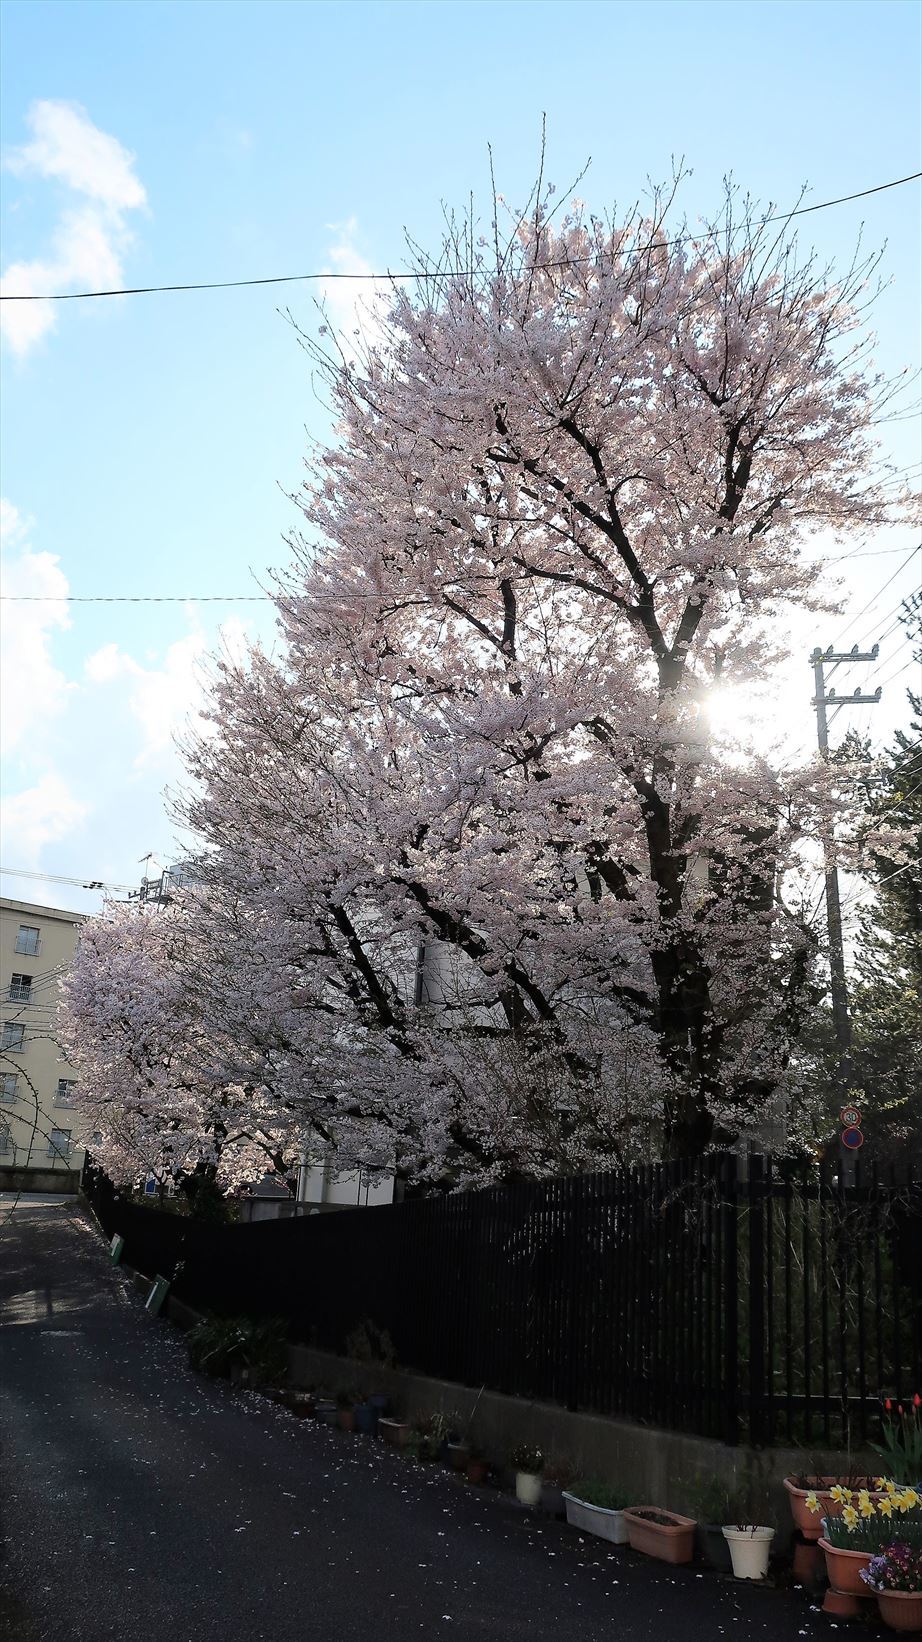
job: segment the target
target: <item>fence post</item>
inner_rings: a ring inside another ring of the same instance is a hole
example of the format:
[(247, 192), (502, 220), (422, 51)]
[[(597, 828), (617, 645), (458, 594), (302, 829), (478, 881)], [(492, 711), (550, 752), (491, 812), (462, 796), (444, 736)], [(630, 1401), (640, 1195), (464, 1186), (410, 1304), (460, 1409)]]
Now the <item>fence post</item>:
[(738, 1267), (738, 1207), (737, 1176), (738, 1160), (734, 1154), (726, 1154), (721, 1160), (719, 1171), (723, 1233), (722, 1245), (724, 1269), (722, 1275), (723, 1305), (723, 1359), (724, 1441), (730, 1445), (736, 1445), (739, 1439), (738, 1420), (739, 1392)]
[(763, 1207), (764, 1197), (764, 1158), (760, 1155), (749, 1155), (748, 1167), (749, 1266), (748, 1275), (749, 1299), (749, 1384), (748, 1435), (750, 1443), (759, 1444), (765, 1440), (765, 1337), (764, 1314), (765, 1264)]

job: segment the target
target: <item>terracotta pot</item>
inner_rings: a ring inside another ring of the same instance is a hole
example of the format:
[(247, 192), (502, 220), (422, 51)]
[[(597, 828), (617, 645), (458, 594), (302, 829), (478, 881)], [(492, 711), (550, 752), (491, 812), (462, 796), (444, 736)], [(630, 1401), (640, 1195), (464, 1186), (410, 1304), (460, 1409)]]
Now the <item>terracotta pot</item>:
[(456, 1470), (465, 1470), (471, 1457), (470, 1448), (468, 1444), (459, 1441), (446, 1443), (446, 1453), (449, 1464)]
[(832, 1546), (822, 1537), (819, 1542), (819, 1547), (824, 1552), (830, 1585), (837, 1592), (857, 1597), (867, 1595), (867, 1586), (860, 1576), (860, 1571), (868, 1569), (873, 1552), (869, 1551), (853, 1551)]
[(467, 1463), (466, 1470), (467, 1481), (474, 1485), (483, 1485), (487, 1479), (488, 1469), (488, 1461), (478, 1458), (470, 1458)]
[[(693, 1559), (695, 1521), (673, 1512), (666, 1512), (654, 1507), (635, 1507), (624, 1510), (623, 1517), (626, 1524), (631, 1548), (671, 1564), (687, 1563)], [(667, 1522), (658, 1522), (642, 1514), (646, 1510), (655, 1511), (658, 1516), (669, 1518)]]
[(814, 1542), (801, 1540), (795, 1544), (793, 1555), (793, 1575), (795, 1580), (804, 1585), (809, 1586), (815, 1582), (820, 1572), (824, 1559), (818, 1545)]
[(337, 1418), (339, 1427), (344, 1431), (350, 1432), (354, 1432), (356, 1428), (356, 1418), (354, 1408), (343, 1408), (339, 1408)]
[[(798, 1487), (792, 1478), (784, 1478), (784, 1486), (788, 1494), (794, 1524), (808, 1540), (817, 1541), (822, 1535), (822, 1516), (835, 1514), (837, 1507), (831, 1499), (828, 1491), (836, 1482), (836, 1477), (817, 1477), (813, 1489)], [(822, 1508), (816, 1513), (811, 1512), (806, 1505), (807, 1494), (814, 1491)]]
[(850, 1593), (843, 1593), (830, 1588), (826, 1592), (822, 1606), (822, 1612), (831, 1616), (844, 1619), (856, 1619), (859, 1615), (860, 1611), (858, 1598)]
[(902, 1633), (922, 1632), (922, 1592), (893, 1592), (877, 1593), (877, 1602), (882, 1622), (891, 1629)]
[[(797, 1486), (792, 1477), (784, 1478), (784, 1486), (788, 1494), (791, 1511), (795, 1525), (807, 1539), (816, 1541), (822, 1536), (822, 1518), (841, 1515), (842, 1505), (831, 1498), (830, 1490), (841, 1480), (834, 1476), (816, 1476), (810, 1489)], [(816, 1494), (820, 1509), (814, 1513), (807, 1508), (806, 1500), (810, 1491)], [(869, 1489), (869, 1496), (875, 1504), (884, 1497), (884, 1493)]]

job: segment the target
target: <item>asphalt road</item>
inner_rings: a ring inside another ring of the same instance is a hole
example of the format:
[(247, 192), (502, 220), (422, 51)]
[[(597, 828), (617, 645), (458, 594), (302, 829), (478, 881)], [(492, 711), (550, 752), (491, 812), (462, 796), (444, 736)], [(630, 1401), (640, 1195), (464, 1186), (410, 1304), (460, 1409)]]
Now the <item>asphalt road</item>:
[(151, 1319), (123, 1274), (111, 1267), (97, 1230), (74, 1201), (44, 1207), (21, 1201), (11, 1216), (0, 1211), (0, 1335), (3, 1541), (0, 1634), (17, 1642), (304, 1642), (416, 1642), (423, 1637), (455, 1642), (712, 1642), (812, 1637), (819, 1627), (803, 1593), (752, 1589), (692, 1570), (671, 1570), (526, 1513), (496, 1491), (472, 1489), (448, 1472), (404, 1460), (373, 1443), (295, 1419), (261, 1399), (200, 1378), (187, 1368), (182, 1340), (168, 1323)]

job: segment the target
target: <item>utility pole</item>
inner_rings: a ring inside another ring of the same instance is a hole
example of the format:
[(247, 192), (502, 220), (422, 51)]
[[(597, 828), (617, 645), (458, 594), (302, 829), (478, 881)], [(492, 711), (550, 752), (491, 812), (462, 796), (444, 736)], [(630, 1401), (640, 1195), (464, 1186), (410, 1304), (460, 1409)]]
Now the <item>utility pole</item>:
[[(849, 1014), (838, 876), (833, 847), (832, 833), (824, 837), (825, 887), (829, 949), (831, 1004), (835, 1037), (839, 1053), (839, 1094), (844, 1100), (849, 1084), (849, 1056), (851, 1044), (851, 1024)], [(877, 660), (880, 646), (875, 643), (870, 652), (860, 652), (856, 644), (849, 653), (837, 653), (830, 645), (825, 652), (818, 647), (811, 653), (810, 662), (813, 667), (815, 692), (812, 704), (816, 710), (818, 747), (825, 760), (829, 757), (828, 725), (842, 707), (878, 704), (882, 691), (879, 685), (873, 694), (865, 694), (857, 687), (850, 696), (826, 689), (826, 668), (832, 673), (836, 666)]]

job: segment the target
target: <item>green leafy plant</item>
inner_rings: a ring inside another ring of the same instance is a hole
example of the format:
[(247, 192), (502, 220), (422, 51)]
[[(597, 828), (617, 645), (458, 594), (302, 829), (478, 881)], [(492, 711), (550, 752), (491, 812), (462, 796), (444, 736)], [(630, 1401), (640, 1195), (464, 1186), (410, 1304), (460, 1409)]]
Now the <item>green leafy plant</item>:
[(287, 1326), (284, 1319), (225, 1318), (208, 1316), (195, 1325), (185, 1337), (191, 1365), (200, 1371), (213, 1376), (227, 1375), (235, 1364), (246, 1370), (249, 1382), (254, 1385), (284, 1379), (287, 1374)]
[(606, 1510), (619, 1511), (625, 1509), (630, 1503), (630, 1498), (624, 1491), (602, 1480), (594, 1479), (580, 1479), (574, 1483), (569, 1491), (581, 1502)]
[(730, 1488), (724, 1480), (715, 1475), (698, 1475), (690, 1491), (690, 1495), (697, 1519), (704, 1523), (726, 1526), (739, 1524), (743, 1521), (747, 1509), (744, 1497), (740, 1492)]
[(345, 1338), (346, 1355), (358, 1361), (368, 1363), (377, 1363), (388, 1368), (394, 1368), (397, 1362), (395, 1349), (390, 1335), (387, 1330), (379, 1328), (371, 1319), (363, 1319)]
[(546, 1460), (543, 1473), (545, 1481), (552, 1486), (570, 1490), (578, 1474), (575, 1466), (568, 1460), (555, 1457), (551, 1457)]
[(885, 1399), (882, 1423), (883, 1443), (870, 1446), (884, 1459), (886, 1474), (896, 1482), (907, 1484), (922, 1483), (922, 1398), (917, 1391), (907, 1408), (898, 1403), (895, 1408), (891, 1399)]
[(544, 1466), (544, 1455), (540, 1449), (523, 1443), (514, 1448), (510, 1454), (510, 1464), (514, 1470), (536, 1475), (542, 1474)]

